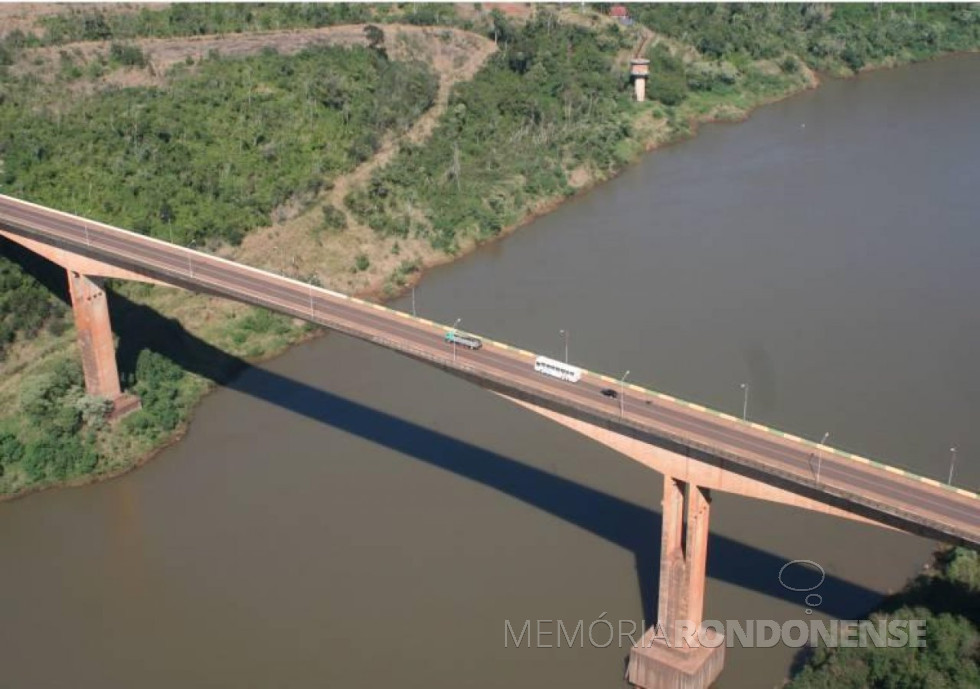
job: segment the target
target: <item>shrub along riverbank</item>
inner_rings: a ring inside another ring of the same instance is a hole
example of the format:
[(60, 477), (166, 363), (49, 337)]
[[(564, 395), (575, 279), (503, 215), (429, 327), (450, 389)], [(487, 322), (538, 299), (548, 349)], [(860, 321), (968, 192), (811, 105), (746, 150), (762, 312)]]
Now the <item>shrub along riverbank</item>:
[[(477, 8), (463, 19), (449, 7), (414, 6), (409, 10), (332, 6), (262, 6), (179, 6), (131, 13), (78, 12), (46, 19), (47, 35), (8, 34), (0, 46), (0, 191), (186, 244), (224, 251), (280, 215), (308, 214), (316, 246), (326, 251), (356, 242), (354, 258), (343, 269), (295, 276), (346, 289), (354, 285), (393, 294), (427, 265), (448, 259), (504, 232), (548, 205), (612, 175), (651, 147), (689, 135), (698, 121), (742, 117), (750, 108), (814, 85), (813, 68), (844, 74), (859, 67), (902, 62), (980, 46), (980, 12), (970, 6), (680, 5), (630, 6), (638, 22), (627, 28), (594, 11), (539, 6), (527, 22)], [(105, 403), (83, 395), (66, 308), (41, 285), (63, 289), (63, 276), (3, 244), (29, 272), (0, 257), (0, 355), (4, 356), (0, 398), (0, 495), (119, 472), (179, 435), (200, 395), (251, 361), (273, 354), (311, 333), (304, 325), (260, 310), (144, 285), (113, 285), (112, 314), (124, 383), (143, 397), (144, 409), (114, 426), (104, 423)], [(323, 194), (431, 107), (438, 87), (430, 65), (388, 57), (383, 22), (396, 14), (404, 21), (436, 21), (469, 27), (496, 41), (497, 51), (471, 80), (457, 85), (429, 137), (400, 145), (362, 182), (352, 183), (337, 206), (320, 205)], [(137, 38), (329, 24), (367, 18), (380, 23), (364, 46), (310, 48), (295, 55), (207, 56), (155, 73)], [(640, 46), (653, 63), (649, 103), (632, 102), (627, 60)], [(262, 258), (266, 267), (289, 272), (285, 252), (271, 250), (310, 239), (276, 224), (276, 242)], [(63, 45), (55, 74), (31, 73), (36, 45)], [(69, 42), (95, 37), (111, 41), (94, 59)]]
[(788, 685), (786, 689), (870, 689), (964, 687), (980, 687), (980, 668), (977, 651), (980, 646), (980, 557), (975, 550), (956, 548), (939, 552), (932, 566), (898, 593), (885, 599), (869, 616), (871, 620), (925, 620), (924, 646), (919, 648), (878, 648), (869, 644), (864, 648), (827, 648), (821, 645), (810, 655), (799, 673)]

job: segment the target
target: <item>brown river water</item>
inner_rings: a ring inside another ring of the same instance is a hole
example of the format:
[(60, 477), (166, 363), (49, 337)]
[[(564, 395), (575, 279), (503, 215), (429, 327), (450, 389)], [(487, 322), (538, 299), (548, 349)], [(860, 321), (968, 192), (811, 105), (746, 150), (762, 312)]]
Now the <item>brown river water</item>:
[[(44, 493), (0, 506), (0, 686), (17, 688), (330, 687), (621, 687), (627, 646), (589, 644), (589, 623), (649, 620), (656, 601), (661, 485), (659, 475), (462, 381), (359, 341), (328, 334), (244, 375), (203, 402), (185, 439), (136, 472), (96, 486)], [(696, 139), (655, 152), (613, 181), (584, 194), (503, 241), (429, 274), (416, 292), (419, 314), (554, 356), (562, 355), (561, 329), (569, 330), (570, 361), (605, 372), (734, 413), (742, 411), (741, 382), (750, 384), (749, 417), (813, 439), (829, 430), (832, 444), (946, 479), (950, 445), (958, 445), (957, 483), (980, 487), (980, 447), (973, 432), (980, 413), (980, 227), (980, 57), (973, 54), (836, 82), (758, 111), (745, 124), (704, 126)], [(897, 589), (927, 561), (934, 544), (922, 538), (719, 493), (713, 503), (706, 614), (711, 619), (810, 619), (803, 596), (779, 586), (779, 569), (793, 559), (815, 560), (828, 573), (814, 617), (858, 618), (885, 593)], [(732, 649), (719, 688), (777, 687), (791, 669), (794, 649)], [(507, 620), (519, 631), (525, 620), (584, 621), (585, 647), (504, 647)]]

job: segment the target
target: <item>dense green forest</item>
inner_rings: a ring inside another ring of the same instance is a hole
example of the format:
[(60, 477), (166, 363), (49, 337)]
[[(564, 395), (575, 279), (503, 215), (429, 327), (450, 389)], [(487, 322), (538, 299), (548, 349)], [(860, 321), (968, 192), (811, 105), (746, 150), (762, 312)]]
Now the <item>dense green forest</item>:
[(432, 3), (369, 4), (355, 3), (176, 3), (168, 7), (146, 6), (135, 12), (71, 11), (43, 18), (44, 36), (30, 38), (32, 44), (55, 45), (79, 41), (125, 40), (146, 37), (170, 37), (324, 27), (333, 25), (372, 22), (400, 22), (420, 25), (459, 24), (451, 6)]
[[(684, 60), (666, 50), (662, 44), (654, 44), (645, 56), (651, 59), (650, 96), (667, 105), (678, 105), (691, 95), (708, 92), (724, 99), (745, 90), (776, 95), (786, 90), (785, 76), (798, 71), (801, 62), (813, 70), (844, 74), (870, 66), (926, 59), (940, 53), (976, 49), (980, 43), (980, 4), (814, 4), (757, 3), (703, 4), (631, 4), (630, 11), (645, 27), (697, 50), (698, 58)], [(758, 68), (758, 62), (767, 60), (779, 65), (782, 75)]]
[(921, 648), (817, 648), (804, 667), (790, 683), (787, 689), (897, 689), (959, 687), (966, 688), (980, 686), (980, 559), (975, 550), (957, 548), (938, 553), (934, 569), (915, 579), (901, 592), (884, 600), (872, 614), (870, 619), (926, 620), (925, 646)]
[(280, 5), (265, 3), (244, 4), (222, 3), (177, 3), (165, 8), (146, 6), (136, 12), (82, 12), (80, 22), (78, 13), (68, 12), (41, 19), (45, 29), (44, 44), (60, 44), (79, 41), (130, 39), (144, 37), (169, 37), (315, 27), (366, 21), (370, 15), (369, 5), (343, 3), (294, 3)]
[(893, 59), (918, 60), (943, 52), (975, 49), (980, 41), (980, 5), (960, 3), (899, 4), (877, 3), (831, 4), (740, 3), (722, 4), (695, 3), (682, 5), (665, 3), (629, 6), (631, 11), (646, 27), (693, 45), (705, 58), (730, 60), (739, 66), (752, 59), (778, 59), (792, 54), (815, 69), (832, 70), (843, 64), (852, 69)]
[(178, 64), (166, 86), (115, 89), (40, 113), (33, 106), (37, 95), (25, 78), (4, 83), (6, 96), (0, 103), (0, 153), (4, 162), (0, 186), (6, 193), (101, 219), (184, 244), (218, 239), (235, 243), (252, 227), (270, 222), (272, 210), (294, 197), (310, 198), (323, 186), (375, 152), (385, 132), (405, 128), (432, 104), (437, 86), (436, 77), (422, 63), (395, 63), (370, 48), (319, 48), (288, 56), (269, 53), (241, 59), (210, 57), (193, 68)]
[(502, 48), (473, 80), (458, 87), (452, 96), (445, 116), (430, 140), (421, 145), (405, 145), (392, 163), (374, 176), (367, 188), (356, 191), (346, 198), (348, 208), (382, 235), (425, 236), (436, 247), (448, 252), (456, 251), (460, 237), (470, 234), (488, 238), (523, 216), (534, 201), (569, 192), (568, 171), (582, 165), (608, 170), (623, 166), (633, 151), (626, 145), (631, 133), (630, 88), (625, 75), (614, 67), (614, 58), (631, 45), (617, 25), (597, 32), (578, 26), (558, 22), (548, 13), (542, 13), (527, 25), (516, 27), (497, 14), (492, 28)]

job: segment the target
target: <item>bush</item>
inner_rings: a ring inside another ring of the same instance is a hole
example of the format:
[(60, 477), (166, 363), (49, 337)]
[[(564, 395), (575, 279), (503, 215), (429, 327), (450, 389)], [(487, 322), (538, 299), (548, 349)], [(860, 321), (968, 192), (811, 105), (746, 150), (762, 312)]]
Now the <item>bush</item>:
[(323, 208), (323, 228), (330, 231), (340, 231), (347, 228), (347, 217), (343, 212), (332, 204), (326, 204)]
[[(683, 61), (679, 58), (672, 55), (668, 49), (662, 44), (658, 43), (649, 50), (647, 56), (650, 61), (650, 75), (648, 79), (648, 92), (650, 97), (668, 106), (678, 105), (687, 97), (688, 89), (688, 79)], [(715, 70), (708, 66), (709, 80), (705, 87), (710, 88)], [(694, 80), (699, 84), (697, 75)]]
[(365, 26), (363, 31), (368, 42), (368, 47), (384, 59), (387, 60), (388, 58), (387, 52), (384, 44), (385, 40), (385, 36), (384, 31), (374, 24)]
[(687, 96), (688, 88), (683, 76), (674, 74), (651, 75), (648, 81), (648, 90), (650, 97), (668, 106), (672, 106), (680, 104)]
[(59, 316), (55, 316), (48, 321), (46, 328), (51, 335), (55, 337), (59, 337), (66, 332), (69, 326), (66, 320)]
[(738, 81), (739, 73), (734, 66), (726, 62), (714, 63), (696, 62), (686, 67), (686, 80), (690, 89), (706, 91), (711, 90), (722, 90), (733, 85)]
[(63, 481), (70, 477), (88, 474), (94, 469), (98, 462), (98, 455), (93, 445), (75, 438), (50, 439), (45, 438), (27, 446), (24, 457), (23, 465), (29, 477), (34, 480), (48, 480)]
[(858, 51), (852, 47), (848, 45), (841, 54), (841, 58), (844, 62), (852, 71), (857, 72), (863, 67), (865, 63), (864, 59)]
[(111, 412), (113, 406), (111, 401), (103, 397), (84, 395), (77, 401), (75, 405), (81, 416), (82, 422), (87, 426), (94, 430), (99, 430), (104, 427), (106, 419)]
[(24, 468), (28, 476), (33, 480), (39, 480), (45, 478), (47, 467), (57, 462), (59, 448), (58, 444), (49, 439), (45, 439), (38, 442), (30, 444), (26, 449), (24, 460)]
[(13, 464), (21, 461), (24, 455), (24, 447), (16, 435), (8, 432), (0, 432), (0, 466)]
[(125, 45), (117, 43), (112, 43), (110, 47), (110, 59), (115, 62), (121, 65), (126, 66), (145, 67), (148, 63), (145, 55), (139, 47), (130, 45)]
[(247, 315), (238, 322), (239, 330), (247, 336), (251, 334), (258, 334), (273, 333), (281, 335), (286, 334), (289, 330), (289, 321), (285, 316), (261, 307), (254, 307)]
[(135, 372), (137, 383), (144, 388), (149, 388), (176, 384), (183, 378), (184, 372), (179, 366), (163, 356), (150, 350), (144, 349), (138, 354)]
[(137, 358), (135, 391), (141, 397), (142, 409), (126, 418), (127, 427), (137, 433), (155, 438), (162, 432), (167, 432), (176, 428), (186, 413), (186, 408), (179, 400), (180, 384), (185, 375), (184, 371), (176, 364), (161, 355), (149, 350), (142, 350)]
[(74, 422), (69, 422), (70, 414), (75, 412), (72, 406), (81, 395), (84, 382), (80, 364), (73, 359), (63, 359), (50, 372), (26, 378), (22, 384), (20, 394), (20, 405), (23, 412), (34, 422), (41, 425), (58, 422), (57, 425), (66, 429), (72, 429)]

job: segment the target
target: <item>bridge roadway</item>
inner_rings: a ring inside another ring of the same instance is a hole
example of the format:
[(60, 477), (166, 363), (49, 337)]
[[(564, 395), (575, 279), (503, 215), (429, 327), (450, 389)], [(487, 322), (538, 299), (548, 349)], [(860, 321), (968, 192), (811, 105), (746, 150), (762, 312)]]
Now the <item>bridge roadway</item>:
[[(599, 393), (604, 388), (620, 389), (618, 381), (587, 371), (577, 384), (557, 380), (533, 371), (534, 354), (485, 339), (482, 350), (455, 349), (443, 340), (447, 327), (385, 307), (121, 229), (0, 195), (0, 229), (172, 284), (268, 308), (352, 335), (433, 365), (492, 390), (658, 445), (906, 530), (953, 543), (980, 545), (980, 499), (976, 494), (960, 490), (827, 447), (631, 385), (626, 387), (622, 403)], [(818, 456), (821, 464), (819, 482), (815, 472)]]

